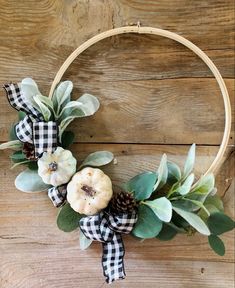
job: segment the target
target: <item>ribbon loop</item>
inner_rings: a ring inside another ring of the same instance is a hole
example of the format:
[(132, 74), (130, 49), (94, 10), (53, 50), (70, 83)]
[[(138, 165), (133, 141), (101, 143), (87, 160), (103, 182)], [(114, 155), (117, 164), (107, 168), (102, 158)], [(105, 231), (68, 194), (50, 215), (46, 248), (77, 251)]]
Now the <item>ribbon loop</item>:
[(96, 240), (102, 242), (103, 246), (103, 252), (102, 263), (104, 275), (106, 278), (106, 282), (110, 283), (118, 279), (125, 279), (125, 273), (123, 259), (125, 253), (121, 233), (125, 233), (126, 234), (130, 233), (133, 227), (137, 220), (137, 215), (135, 211), (130, 214), (113, 215), (107, 212), (101, 212), (97, 215), (84, 217), (80, 221), (80, 227), (85, 236), (89, 239)]
[(39, 157), (44, 152), (53, 152), (57, 147), (57, 143), (58, 127), (56, 122), (51, 121), (45, 122), (42, 114), (30, 103), (22, 92), (19, 85), (10, 83), (12, 84), (6, 84), (3, 86), (7, 94), (7, 97), (11, 106), (17, 110), (25, 112), (27, 115), (20, 122), (15, 125), (15, 130), (17, 138), (22, 142), (26, 142), (30, 143), (34, 145), (34, 151), (35, 157)]

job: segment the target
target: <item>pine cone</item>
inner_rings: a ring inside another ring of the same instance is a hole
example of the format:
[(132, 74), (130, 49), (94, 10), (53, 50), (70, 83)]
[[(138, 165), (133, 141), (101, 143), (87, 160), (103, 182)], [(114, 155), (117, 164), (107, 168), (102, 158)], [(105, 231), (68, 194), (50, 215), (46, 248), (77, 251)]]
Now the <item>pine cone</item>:
[(30, 143), (26, 142), (25, 142), (23, 146), (22, 152), (24, 153), (27, 159), (31, 160), (35, 160), (36, 158), (35, 159), (34, 145)]
[(121, 191), (121, 192), (115, 194), (110, 203), (110, 208), (111, 212), (118, 214), (121, 213), (130, 213), (135, 209), (137, 208), (137, 204), (135, 198), (134, 200), (133, 194), (125, 191)]

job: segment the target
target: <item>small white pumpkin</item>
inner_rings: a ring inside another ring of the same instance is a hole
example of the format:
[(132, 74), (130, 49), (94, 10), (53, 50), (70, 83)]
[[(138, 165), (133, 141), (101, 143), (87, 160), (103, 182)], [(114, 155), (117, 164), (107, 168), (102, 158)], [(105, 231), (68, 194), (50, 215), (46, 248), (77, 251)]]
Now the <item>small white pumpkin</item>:
[(67, 200), (70, 204), (73, 210), (81, 214), (88, 215), (93, 215), (99, 212), (107, 206), (113, 194), (112, 183), (110, 179), (102, 170), (95, 168), (87, 167), (76, 173), (68, 184), (67, 187)]
[(44, 183), (49, 184), (50, 184), (56, 187), (65, 184), (69, 181), (76, 171), (76, 165), (77, 161), (69, 150), (65, 150), (61, 147), (56, 147), (58, 148), (54, 151), (56, 152), (50, 153), (44, 152), (42, 156), (38, 161), (38, 173), (41, 177)]

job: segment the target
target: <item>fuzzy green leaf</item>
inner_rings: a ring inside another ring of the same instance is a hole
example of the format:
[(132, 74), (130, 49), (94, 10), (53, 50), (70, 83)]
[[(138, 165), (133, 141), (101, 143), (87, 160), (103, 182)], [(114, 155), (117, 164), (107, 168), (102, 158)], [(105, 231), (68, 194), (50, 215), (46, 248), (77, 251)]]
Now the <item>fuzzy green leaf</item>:
[(41, 101), (41, 96), (39, 95), (37, 95), (33, 97), (34, 101), (37, 103), (39, 111), (40, 111), (43, 116), (44, 120), (47, 122), (49, 121), (51, 116), (51, 112), (49, 108)]
[(167, 160), (167, 155), (165, 154), (163, 154), (157, 173), (158, 177), (157, 181), (154, 186), (154, 191), (160, 189), (166, 184), (168, 175)]
[(45, 184), (42, 180), (42, 179), (38, 174), (38, 172), (34, 170), (26, 169), (26, 170), (22, 172), (16, 177), (15, 181), (15, 185), (17, 189), (23, 192), (39, 192), (47, 190), (50, 186), (51, 185)]
[(22, 149), (22, 142), (18, 140), (14, 140), (12, 141), (6, 142), (0, 145), (0, 150), (1, 150), (7, 149), (18, 150)]
[(92, 153), (88, 155), (82, 163), (79, 168), (80, 169), (83, 167), (87, 166), (98, 167), (103, 166), (108, 164), (112, 161), (114, 157), (113, 153), (112, 153), (108, 151), (99, 151)]
[(124, 189), (125, 189), (130, 192), (133, 192), (134, 196), (136, 200), (143, 200), (148, 199), (151, 195), (153, 191), (154, 185), (156, 183), (157, 177), (156, 173), (150, 172), (145, 172), (136, 176), (131, 179), (125, 184), (124, 185)]
[(79, 238), (80, 248), (81, 250), (85, 250), (92, 244), (93, 240), (89, 239), (85, 236), (81, 230), (80, 231)]
[(99, 109), (100, 105), (99, 100), (94, 96), (90, 94), (84, 93), (78, 100), (77, 98), (77, 102), (81, 104), (80, 109), (84, 112), (85, 116), (90, 116), (92, 115)]
[(38, 106), (34, 99), (34, 96), (38, 95), (42, 95), (41, 94), (36, 83), (33, 79), (29, 78), (26, 78), (21, 81), (20, 85), (22, 93), (29, 103), (30, 103), (36, 108), (38, 108)]
[(208, 238), (208, 242), (210, 246), (213, 250), (216, 253), (221, 256), (223, 256), (225, 253), (225, 246), (223, 242), (218, 236), (214, 235), (210, 235)]
[(164, 222), (170, 222), (172, 217), (172, 205), (170, 201), (165, 197), (161, 197), (152, 201), (145, 201), (144, 204), (148, 205), (157, 216), (158, 218)]
[(195, 155), (196, 145), (194, 144), (193, 143), (188, 152), (188, 153), (186, 161), (184, 167), (183, 175), (183, 179), (185, 179), (192, 171), (194, 167), (195, 161)]
[(204, 235), (210, 235), (210, 232), (207, 226), (203, 220), (200, 217), (193, 213), (187, 211), (175, 206), (175, 204), (173, 204), (173, 210), (184, 219), (193, 227), (199, 232)]
[(71, 94), (73, 87), (73, 83), (70, 81), (63, 81), (57, 86), (53, 94), (53, 95), (52, 99), (54, 108), (57, 116), (61, 113), (60, 112), (64, 107), (70, 100), (71, 98)]
[(60, 210), (57, 217), (57, 225), (59, 229), (65, 232), (70, 232), (78, 228), (79, 226), (79, 221), (82, 217), (83, 216), (76, 212), (71, 208), (71, 207), (69, 203), (66, 203)]
[(189, 175), (186, 179), (181, 186), (180, 185), (176, 191), (178, 193), (182, 195), (184, 195), (188, 194), (190, 190), (194, 180), (194, 175), (193, 173)]
[(234, 229), (234, 221), (228, 216), (223, 213), (219, 212), (218, 212), (211, 214), (207, 221), (208, 226), (212, 234), (217, 235), (219, 235)]
[(144, 205), (140, 205), (138, 209), (138, 219), (132, 231), (132, 234), (137, 237), (145, 239), (146, 238), (152, 238), (157, 236), (161, 230), (162, 228), (162, 222), (153, 212), (148, 206)]

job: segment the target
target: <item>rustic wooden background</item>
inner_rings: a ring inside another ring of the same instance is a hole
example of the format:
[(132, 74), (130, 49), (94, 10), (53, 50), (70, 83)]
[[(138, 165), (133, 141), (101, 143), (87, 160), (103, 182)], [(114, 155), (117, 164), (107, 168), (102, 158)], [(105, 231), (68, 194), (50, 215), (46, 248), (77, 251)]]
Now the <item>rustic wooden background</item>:
[[(101, 109), (94, 117), (77, 121), (72, 126), (76, 133), (76, 143), (71, 148), (80, 161), (87, 153), (101, 149), (107, 149), (115, 153), (118, 163), (105, 169), (115, 183), (126, 180), (140, 171), (156, 168), (163, 152), (168, 153), (169, 157), (182, 165), (190, 144), (194, 142), (198, 143), (196, 170), (198, 176), (207, 169), (215, 157), (223, 134), (224, 118), (223, 102), (217, 85), (207, 67), (191, 52), (173, 41), (154, 36), (129, 34), (105, 40), (88, 49), (71, 65), (64, 78), (73, 80), (75, 87), (73, 97), (77, 98), (84, 92), (92, 93), (100, 99)], [(226, 82), (234, 110), (234, 0), (189, 1), (185, 0), (170, 1), (130, 0), (44, 0), (0, 1), (0, 83), (19, 81), (26, 76), (34, 78), (45, 95), (49, 92), (50, 84), (63, 61), (82, 42), (102, 31), (141, 21), (142, 25), (164, 28), (180, 34), (192, 41), (208, 54), (220, 70)], [(67, 234), (57, 230), (56, 221), (57, 208), (53, 208), (46, 194), (25, 194), (16, 190), (14, 186), (14, 179), (20, 169), (11, 170), (7, 151), (0, 154), (0, 242), (1, 288), (71, 288), (80, 287), (95, 288), (106, 287), (100, 266), (101, 248), (98, 242), (86, 251), (80, 251), (78, 245), (78, 232)], [(234, 233), (223, 236), (227, 249), (225, 257), (218, 257), (209, 249), (206, 238), (198, 235), (194, 237), (176, 237), (172, 242), (161, 242), (157, 240), (150, 240), (140, 243), (129, 237), (125, 237), (126, 249), (125, 261), (127, 280), (115, 283), (111, 287), (166, 287), (195, 288), (234, 287)], [(234, 134), (231, 133), (230, 143), (227, 149), (223, 165), (217, 175), (217, 187), (225, 202), (226, 211), (229, 215), (234, 216), (234, 166)], [(7, 141), (10, 124), (16, 120), (16, 113), (9, 105), (2, 89), (0, 95), (0, 142)]]

